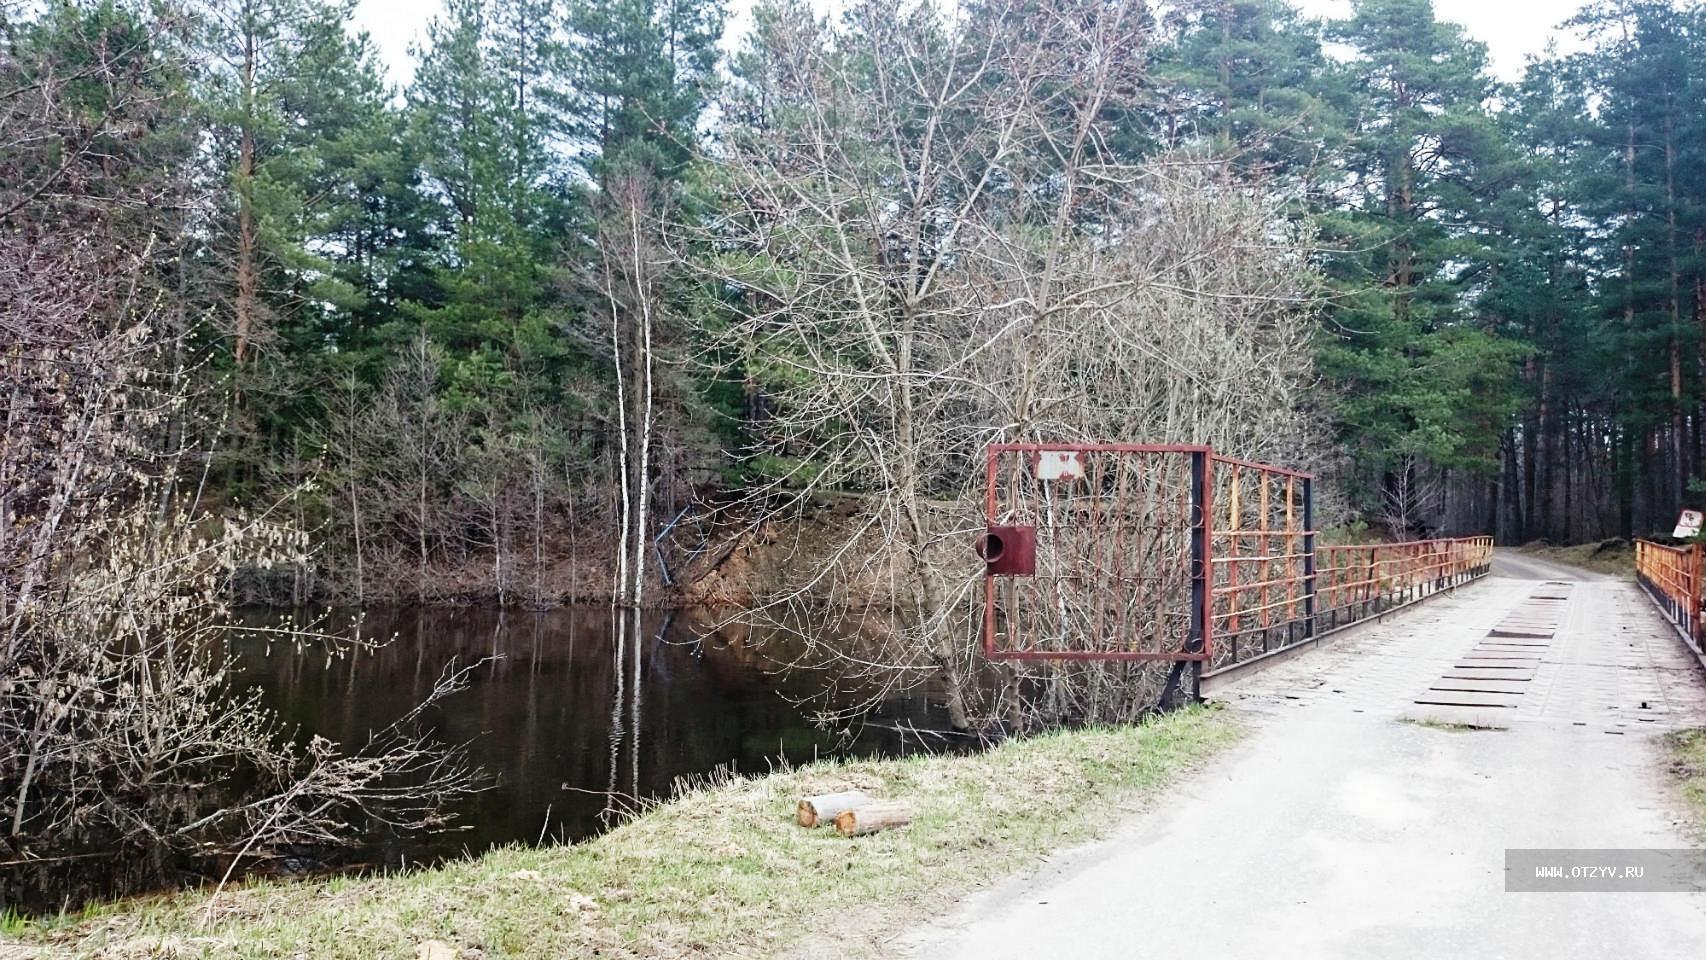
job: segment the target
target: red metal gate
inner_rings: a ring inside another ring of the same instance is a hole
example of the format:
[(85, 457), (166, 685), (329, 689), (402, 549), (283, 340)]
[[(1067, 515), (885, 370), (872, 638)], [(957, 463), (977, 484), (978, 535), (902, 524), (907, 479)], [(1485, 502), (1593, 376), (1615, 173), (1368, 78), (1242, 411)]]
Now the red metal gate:
[(1201, 587), (1206, 546), (1205, 475), (1212, 452), (1201, 446), (1108, 444), (998, 444), (988, 450), (986, 508), (988, 530), (979, 550), (985, 561), (984, 653), (992, 659), (1202, 660), (1209, 656), (1205, 632), (1206, 596)]

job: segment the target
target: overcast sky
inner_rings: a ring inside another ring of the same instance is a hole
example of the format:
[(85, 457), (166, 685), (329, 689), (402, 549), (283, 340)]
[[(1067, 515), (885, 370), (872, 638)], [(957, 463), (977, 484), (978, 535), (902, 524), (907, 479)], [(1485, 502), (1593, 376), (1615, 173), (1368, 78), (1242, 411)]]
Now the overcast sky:
[[(1572, 15), (1583, 0), (1433, 0), (1438, 17), (1465, 25), (1470, 35), (1488, 45), (1494, 73), (1502, 79), (1517, 80), (1528, 55), (1542, 53), (1557, 24)], [(441, 8), (440, 0), (360, 0), (355, 23), (369, 32), (380, 49), (395, 82), (405, 83), (412, 72), (412, 61), (407, 51), (412, 43), (424, 43), (426, 22)], [(1350, 0), (1298, 0), (1299, 7), (1316, 16), (1347, 16)], [(733, 27), (740, 29), (744, 19), (740, 16), (751, 0), (730, 0)], [(1559, 41), (1568, 50), (1566, 38)]]

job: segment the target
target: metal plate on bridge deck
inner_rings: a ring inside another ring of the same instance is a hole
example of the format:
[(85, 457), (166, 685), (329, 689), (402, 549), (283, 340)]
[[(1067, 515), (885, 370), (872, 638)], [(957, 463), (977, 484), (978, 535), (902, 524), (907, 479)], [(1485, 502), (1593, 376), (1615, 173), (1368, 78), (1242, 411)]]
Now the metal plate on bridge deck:
[(1511, 670), (1489, 670), (1454, 668), (1444, 673), (1444, 679), (1465, 681), (1482, 680), (1526, 683), (1531, 681), (1533, 671), (1525, 669)]
[(1418, 704), (1481, 707), (1504, 709), (1515, 708), (1520, 704), (1522, 698), (1521, 694), (1497, 693), (1476, 693), (1430, 690), (1415, 698), (1414, 702)]
[(1434, 691), (1472, 693), (1502, 693), (1519, 695), (1526, 692), (1526, 686), (1530, 681), (1526, 679), (1520, 680), (1501, 679), (1497, 680), (1484, 680), (1453, 678), (1448, 676), (1430, 685), (1429, 690)]

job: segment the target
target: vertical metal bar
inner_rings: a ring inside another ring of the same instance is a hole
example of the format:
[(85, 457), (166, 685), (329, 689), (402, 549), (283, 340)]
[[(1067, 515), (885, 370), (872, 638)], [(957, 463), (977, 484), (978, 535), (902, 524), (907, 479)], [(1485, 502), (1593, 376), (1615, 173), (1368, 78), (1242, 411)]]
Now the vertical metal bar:
[(1257, 475), (1260, 483), (1258, 528), (1260, 532), (1259, 543), (1259, 554), (1262, 558), (1258, 567), (1261, 584), (1259, 599), (1261, 606), (1259, 620), (1263, 633), (1263, 651), (1267, 651), (1269, 646), (1268, 629), (1271, 622), (1269, 607), (1271, 599), (1271, 583), (1273, 576), (1271, 556), (1270, 523), (1270, 488), (1273, 480), (1267, 471), (1259, 471)]
[(1696, 543), (1689, 546), (1689, 608), (1689, 636), (1694, 639), (1694, 650), (1701, 651), (1701, 572), (1701, 560), (1703, 556), (1701, 545)]
[(1189, 651), (1211, 656), (1212, 612), (1212, 567), (1210, 555), (1212, 521), (1212, 493), (1208, 486), (1210, 469), (1206, 452), (1191, 453), (1191, 518), (1194, 522), (1191, 534), (1191, 638), (1195, 649)]
[(1297, 619), (1296, 600), (1297, 586), (1296, 582), (1297, 572), (1296, 556), (1301, 545), (1301, 541), (1297, 534), (1295, 509), (1296, 489), (1295, 478), (1287, 475), (1285, 491), (1285, 535), (1283, 542), (1285, 552), (1284, 571), (1283, 575), (1286, 581), (1286, 611), (1285, 616), (1288, 623)]
[[(992, 658), (995, 654), (995, 576), (986, 569), (984, 589), (984, 629), (983, 644), (985, 656)], [(986, 525), (994, 525), (996, 518), (997, 458), (1000, 452), (992, 445), (986, 453)]]
[(1227, 589), (1228, 610), (1227, 625), (1229, 633), (1235, 636), (1239, 633), (1240, 620), (1239, 616), (1240, 592), (1238, 588), (1240, 558), (1242, 553), (1240, 488), (1241, 468), (1237, 465), (1230, 465), (1229, 531), (1228, 538)]
[[(1210, 474), (1209, 453), (1205, 450), (1191, 452), (1187, 516), (1190, 540), (1190, 633), (1185, 642), (1185, 655), (1211, 656), (1212, 618), (1212, 578), (1208, 547), (1212, 528), (1211, 497), (1207, 486)], [(1162, 692), (1161, 709), (1169, 709), (1200, 701), (1200, 684), (1204, 668), (1202, 659), (1181, 660), (1173, 664)]]
[(1316, 634), (1316, 544), (1314, 516), (1313, 478), (1306, 476), (1303, 480), (1303, 531), (1304, 573), (1305, 581), (1304, 614), (1306, 621), (1306, 636), (1313, 638)]

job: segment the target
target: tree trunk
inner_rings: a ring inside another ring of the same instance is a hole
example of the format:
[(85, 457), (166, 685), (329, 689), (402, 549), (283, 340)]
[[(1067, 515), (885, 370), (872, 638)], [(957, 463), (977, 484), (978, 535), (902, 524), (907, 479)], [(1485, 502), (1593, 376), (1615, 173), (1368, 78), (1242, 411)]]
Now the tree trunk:
[(1669, 454), (1672, 460), (1671, 469), (1665, 473), (1671, 501), (1666, 506), (1673, 511), (1681, 500), (1686, 487), (1688, 468), (1685, 455), (1682, 391), (1683, 383), (1680, 300), (1680, 280), (1678, 266), (1678, 236), (1674, 166), (1675, 162), (1671, 110), (1674, 94), (1667, 93), (1666, 115), (1664, 124), (1665, 140), (1666, 202), (1668, 275), (1668, 308), (1671, 326), (1669, 335), (1670, 421)]
[(878, 801), (840, 813), (835, 820), (836, 829), (844, 836), (852, 837), (865, 835), (909, 824), (913, 819), (912, 807), (904, 801)]
[(258, 269), (257, 233), (253, 205), (253, 190), (256, 167), (256, 147), (254, 130), (256, 55), (255, 28), (252, 11), (244, 23), (244, 59), (242, 70), (243, 123), (240, 138), (237, 179), (238, 229), (236, 258), (235, 325), (234, 361), (239, 368), (243, 366), (254, 327), (257, 307)]
[[(1525, 417), (1522, 427), (1521, 462), (1522, 476), (1519, 506), (1523, 519), (1519, 536), (1522, 543), (1535, 539), (1539, 522), (1536, 516), (1537, 490), (1537, 460), (1539, 421), (1538, 408), (1535, 416)], [(1531, 358), (1527, 365), (1527, 378), (1538, 387), (1539, 376), (1537, 360)]]
[(841, 813), (857, 809), (872, 802), (872, 797), (861, 791), (851, 790), (836, 793), (819, 795), (800, 799), (796, 812), (796, 821), (801, 827), (812, 828), (832, 824)]
[(1540, 364), (1539, 398), (1536, 425), (1539, 446), (1536, 476), (1536, 498), (1534, 510), (1539, 535), (1553, 541), (1560, 539), (1554, 520), (1554, 482), (1555, 464), (1554, 435), (1556, 428), (1552, 406), (1551, 388), (1552, 372), (1551, 365), (1542, 360)]

